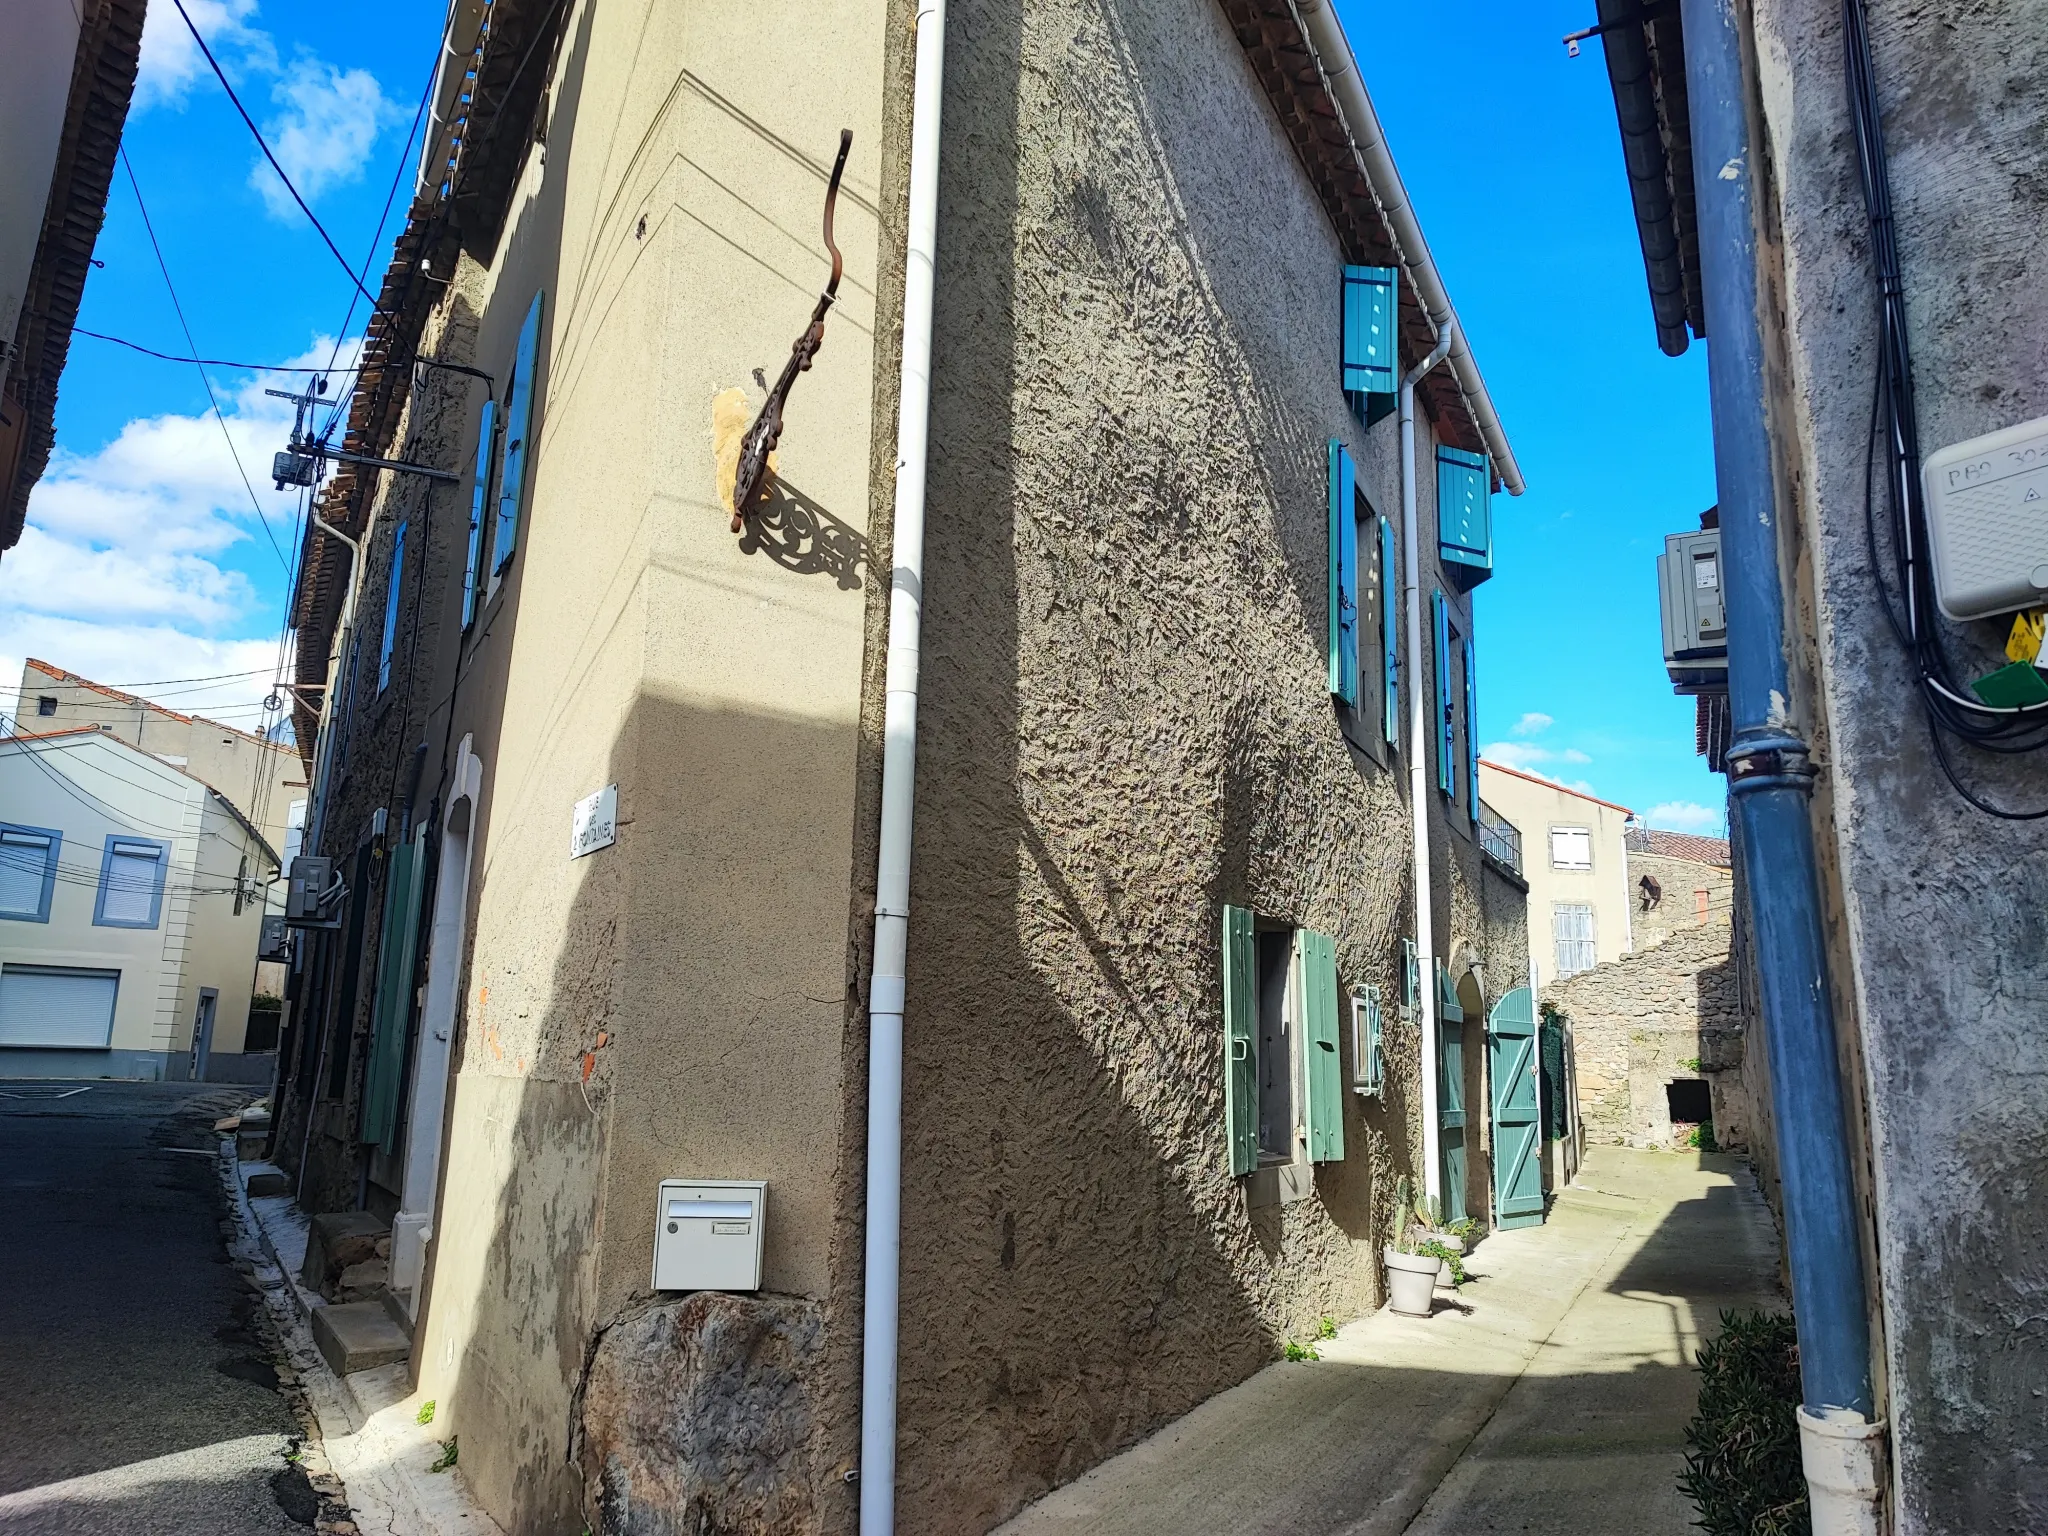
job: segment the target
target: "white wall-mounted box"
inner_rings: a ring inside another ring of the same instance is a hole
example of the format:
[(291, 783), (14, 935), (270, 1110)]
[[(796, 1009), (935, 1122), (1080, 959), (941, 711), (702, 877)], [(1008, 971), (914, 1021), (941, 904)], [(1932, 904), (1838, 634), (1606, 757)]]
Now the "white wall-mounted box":
[(724, 1180), (667, 1180), (659, 1184), (652, 1280), (656, 1291), (697, 1290), (751, 1291), (760, 1289), (767, 1185), (764, 1181)]
[(1922, 475), (1933, 573), (1938, 604), (1947, 616), (1963, 621), (2048, 604), (2048, 418), (2039, 418), (1936, 451), (1925, 460)]

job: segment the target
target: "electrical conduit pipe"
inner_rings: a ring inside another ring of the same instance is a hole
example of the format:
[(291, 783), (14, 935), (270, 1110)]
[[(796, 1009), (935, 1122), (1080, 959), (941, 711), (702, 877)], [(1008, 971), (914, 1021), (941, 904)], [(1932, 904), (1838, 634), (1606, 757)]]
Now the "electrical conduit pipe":
[(889, 625), (873, 965), (869, 1003), (869, 1058), (859, 1536), (893, 1536), (900, 1255), (902, 1059), (920, 632), (941, 109), (944, 62), (945, 0), (920, 0), (916, 22)]
[(1802, 1377), (1801, 1438), (1815, 1536), (1880, 1536), (1884, 1524), (1885, 1432), (1874, 1413), (1867, 1303), (1809, 805), (1815, 769), (1788, 712), (1789, 676), (1757, 277), (1751, 144), (1740, 33), (1730, 0), (1683, 0), (1682, 8), (1708, 351), (1723, 576), (1727, 597), (1730, 703), (1735, 736), (1727, 757), (1731, 797), (1752, 911)]

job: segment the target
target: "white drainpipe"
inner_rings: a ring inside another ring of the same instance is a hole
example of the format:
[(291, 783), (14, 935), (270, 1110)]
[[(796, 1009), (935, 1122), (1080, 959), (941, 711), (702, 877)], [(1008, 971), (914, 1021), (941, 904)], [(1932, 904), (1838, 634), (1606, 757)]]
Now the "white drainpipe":
[(920, 0), (917, 18), (902, 337), (881, 805), (871, 987), (859, 1536), (893, 1536), (894, 1518), (900, 1252), (902, 1063), (921, 607), (946, 0)]
[(1439, 1146), (1441, 1138), (1438, 1072), (1438, 985), (1434, 947), (1429, 819), (1432, 801), (1427, 772), (1434, 733), (1422, 686), (1424, 648), (1420, 585), (1420, 544), (1416, 474), (1415, 387), (1449, 353), (1455, 328), (1455, 321), (1441, 324), (1436, 349), (1401, 379), (1398, 397), (1400, 482), (1409, 715), (1408, 747), (1413, 846), (1413, 875), (1421, 1039), (1421, 1089), (1425, 1194), (1433, 1200), (1442, 1200)]

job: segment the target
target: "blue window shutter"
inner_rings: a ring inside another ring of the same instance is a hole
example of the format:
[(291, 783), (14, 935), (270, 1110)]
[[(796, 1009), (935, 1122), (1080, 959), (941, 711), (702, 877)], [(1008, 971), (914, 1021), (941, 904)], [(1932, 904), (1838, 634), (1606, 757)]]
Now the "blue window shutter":
[(1394, 268), (1347, 265), (1344, 270), (1342, 342), (1342, 386), (1347, 395), (1390, 395), (1396, 391), (1395, 326), (1396, 275)]
[(1480, 811), (1480, 789), (1478, 771), (1479, 752), (1476, 707), (1476, 646), (1474, 637), (1468, 633), (1463, 646), (1464, 674), (1463, 678), (1466, 743), (1467, 802), (1469, 819), (1476, 824)]
[(380, 644), (378, 671), (378, 693), (382, 693), (389, 685), (403, 577), (407, 524), (401, 521), (395, 532), (389, 574), (383, 632)]
[(1248, 1174), (1258, 1166), (1258, 1088), (1256, 1050), (1257, 1026), (1257, 984), (1253, 913), (1227, 904), (1222, 913), (1223, 1032), (1225, 1045), (1224, 1092), (1228, 1165), (1232, 1177)]
[(1383, 737), (1390, 746), (1399, 747), (1399, 698), (1398, 618), (1395, 545), (1392, 523), (1382, 517), (1378, 522), (1379, 545), (1379, 582), (1384, 701), (1383, 710)]
[(502, 574), (515, 554), (524, 487), (529, 461), (533, 387), (544, 295), (537, 291), (521, 329), (508, 396), (505, 435), (492, 566), (493, 575)]
[(1433, 595), (1434, 650), (1435, 670), (1437, 785), (1443, 793), (1454, 796), (1456, 792), (1456, 773), (1450, 668), (1448, 608), (1442, 590), (1435, 590)]
[(463, 597), (462, 626), (466, 631), (474, 621), (478, 605), (482, 555), (482, 540), (489, 497), (496, 434), (497, 408), (495, 400), (486, 399), (481, 411), (475, 463), (475, 480), (469, 526)]
[(1441, 560), (1449, 567), (1447, 573), (1466, 591), (1489, 578), (1492, 570), (1490, 531), (1491, 474), (1486, 456), (1440, 445), (1437, 451), (1438, 522)]
[(1358, 641), (1358, 581), (1355, 466), (1346, 448), (1334, 438), (1328, 444), (1329, 533), (1328, 538), (1329, 617), (1328, 630), (1328, 690), (1348, 705), (1356, 706), (1359, 694)]

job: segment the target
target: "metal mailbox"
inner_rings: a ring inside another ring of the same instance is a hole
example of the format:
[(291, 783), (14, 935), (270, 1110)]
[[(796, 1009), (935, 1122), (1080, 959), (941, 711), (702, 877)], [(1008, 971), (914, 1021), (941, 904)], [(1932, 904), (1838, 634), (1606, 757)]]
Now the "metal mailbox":
[(760, 1289), (767, 1185), (765, 1181), (725, 1180), (665, 1180), (659, 1185), (651, 1287), (658, 1291), (703, 1290), (751, 1291)]

